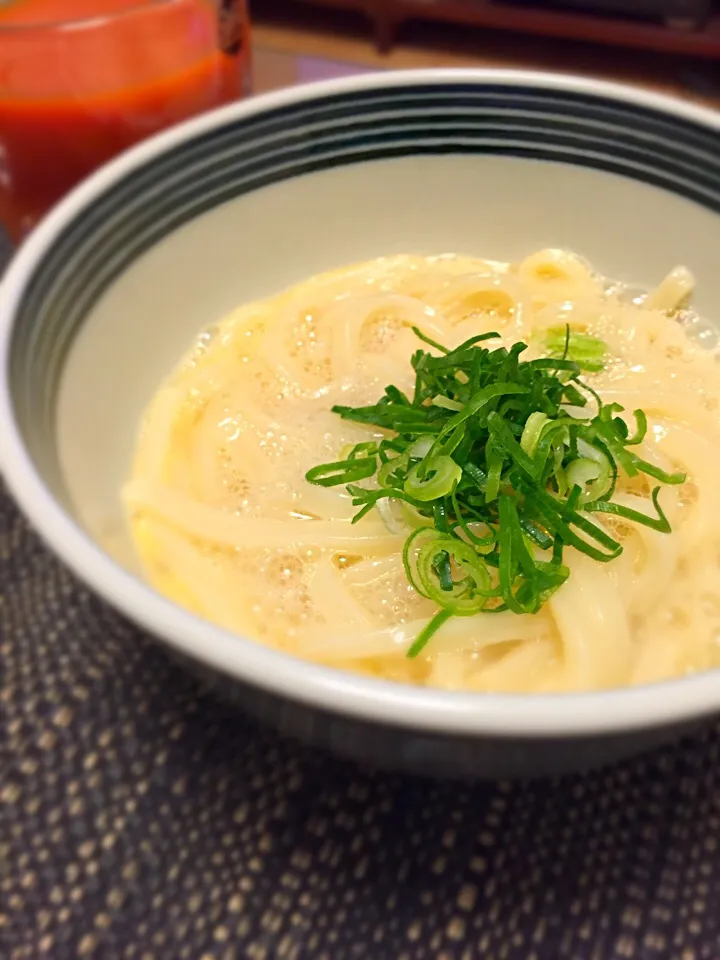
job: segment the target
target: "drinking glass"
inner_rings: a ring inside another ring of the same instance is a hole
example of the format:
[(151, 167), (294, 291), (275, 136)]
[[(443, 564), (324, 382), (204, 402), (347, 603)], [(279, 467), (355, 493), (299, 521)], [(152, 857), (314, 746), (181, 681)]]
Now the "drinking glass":
[(170, 125), (242, 96), (249, 88), (249, 23), (244, 0), (0, 0), (0, 221), (14, 242), (19, 242), (52, 204), (95, 168), (134, 143)]

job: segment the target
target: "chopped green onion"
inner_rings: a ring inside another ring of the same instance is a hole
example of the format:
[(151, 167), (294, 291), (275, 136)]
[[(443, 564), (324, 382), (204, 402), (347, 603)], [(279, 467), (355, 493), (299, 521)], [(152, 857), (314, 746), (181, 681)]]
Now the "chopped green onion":
[(446, 354), (450, 352), (448, 349), (440, 344), (424, 335), (418, 327), (413, 326), (412, 329), (413, 333), (423, 342), (433, 347), (442, 353)]
[(308, 481), (317, 485), (327, 486), (346, 485), (353, 482), (370, 477), (376, 472), (376, 460), (374, 456), (364, 458), (351, 458), (321, 465), (308, 471), (305, 477)]
[[(454, 615), (469, 615), (482, 609), (491, 593), (491, 579), (486, 567), (480, 560), (473, 547), (458, 539), (448, 536), (426, 542), (419, 549), (415, 562), (421, 595), (444, 606), (452, 605)], [(439, 565), (448, 562), (447, 580), (439, 573)], [(455, 580), (451, 574), (450, 561), (456, 565), (459, 579)]]
[(601, 471), (600, 465), (590, 459), (580, 458), (571, 462), (565, 471), (566, 482), (571, 488), (575, 486), (581, 488), (580, 502), (584, 503), (597, 497), (593, 495), (593, 484), (599, 479)]
[[(376, 507), (390, 531), (407, 533), (403, 551), (404, 574), (415, 591), (437, 605), (437, 611), (412, 644), (407, 656), (417, 656), (448, 618), (509, 610), (522, 615), (535, 614), (571, 575), (562, 555), (569, 547), (600, 563), (612, 562), (622, 551), (622, 544), (591, 514), (600, 513), (670, 533), (670, 525), (659, 503), (659, 486), (652, 493), (655, 517), (612, 501), (619, 473), (632, 477), (642, 473), (664, 484), (683, 484), (685, 473), (669, 473), (632, 452), (645, 438), (649, 427), (643, 410), (634, 410), (635, 428), (631, 434), (619, 403), (605, 404), (595, 390), (579, 378), (582, 370), (600, 370), (608, 349), (601, 340), (563, 328), (551, 329), (546, 343), (550, 357), (523, 361), (524, 343), (490, 349), (483, 344), (496, 333), (481, 334), (450, 350), (414, 331), (436, 354), (419, 348), (410, 359), (416, 381), (411, 399), (396, 386), (388, 386), (377, 404), (360, 407), (333, 406), (340, 418), (386, 431), (385, 439), (343, 447), (343, 459), (308, 470), (307, 481), (324, 486), (345, 485), (357, 510), (354, 523)], [(366, 478), (374, 481), (368, 488), (357, 483)]]
[(463, 404), (446, 396), (438, 395), (432, 399), (433, 405), (442, 408), (453, 411), (461, 411), (463, 408)]
[(648, 427), (647, 417), (642, 409), (636, 409), (633, 414), (636, 420), (636, 433), (626, 439), (626, 446), (637, 445), (643, 442), (647, 433)]
[(607, 346), (604, 341), (587, 334), (571, 331), (570, 326), (549, 328), (546, 341), (546, 345), (549, 356), (555, 356), (575, 362), (580, 368), (589, 372), (598, 372), (604, 369), (607, 352)]
[[(407, 494), (421, 501), (432, 501), (449, 494), (462, 475), (462, 469), (448, 456), (442, 455), (429, 460), (428, 464), (424, 461), (412, 467), (404, 484), (404, 489)], [(421, 477), (424, 464), (426, 475)]]
[(672, 485), (676, 485), (684, 483), (688, 476), (683, 472), (669, 473), (650, 463), (637, 457), (634, 457), (634, 463), (636, 467), (646, 474), (666, 484)]
[(582, 437), (577, 437), (577, 447), (580, 457), (568, 465), (565, 472), (567, 484), (571, 487), (577, 483), (581, 488), (580, 502), (584, 503), (601, 498), (609, 491), (614, 481), (610, 460), (603, 450), (586, 442)]
[(440, 628), (453, 614), (449, 607), (442, 607), (421, 631), (407, 652), (407, 657), (411, 659), (417, 657), (427, 644), (431, 638)]
[(409, 457), (421, 459), (427, 456), (432, 446), (433, 441), (430, 437), (424, 436), (409, 445), (406, 451)]
[(485, 502), (489, 504), (496, 500), (499, 494), (502, 472), (504, 464), (504, 459), (501, 453), (497, 452), (492, 446), (486, 455), (486, 464), (488, 471), (485, 486)]
[(550, 418), (543, 411), (534, 411), (529, 416), (526, 422), (521, 436), (520, 445), (523, 451), (531, 457), (533, 456), (538, 445), (543, 428)]
[(652, 492), (652, 501), (657, 513), (657, 518), (649, 517), (641, 512), (616, 503), (611, 503), (603, 501), (587, 505), (587, 510), (601, 512), (618, 516), (651, 528), (663, 533), (671, 533), (671, 527), (658, 501), (660, 487), (655, 487)]
[(379, 486), (384, 487), (390, 482), (392, 477), (398, 470), (403, 471), (407, 464), (409, 459), (409, 454), (408, 451), (396, 457), (389, 458), (379, 469), (377, 478)]

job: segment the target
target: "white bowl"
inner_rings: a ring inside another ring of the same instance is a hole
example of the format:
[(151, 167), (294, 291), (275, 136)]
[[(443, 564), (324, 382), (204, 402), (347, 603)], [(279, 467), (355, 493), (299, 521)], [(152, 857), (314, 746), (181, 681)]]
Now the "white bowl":
[(448, 774), (508, 775), (545, 773), (588, 766), (661, 742), (720, 709), (719, 670), (652, 686), (588, 694), (547, 696), (458, 694), (381, 682), (300, 661), (216, 628), (161, 597), (138, 576), (118, 499), (142, 409), (199, 329), (239, 304), (335, 266), (388, 253), (457, 251), (512, 260), (542, 246), (570, 247), (582, 253), (607, 275), (649, 285), (677, 262), (689, 265), (698, 278), (698, 306), (711, 320), (720, 317), (720, 114), (653, 94), (572, 77), (505, 71), (422, 71), (369, 75), (289, 90), (224, 108), (153, 138), (104, 168), (71, 194), (28, 239), (5, 277), (0, 307), (0, 464), (18, 503), (53, 550), (95, 591), (254, 712), (287, 731), (368, 761)]

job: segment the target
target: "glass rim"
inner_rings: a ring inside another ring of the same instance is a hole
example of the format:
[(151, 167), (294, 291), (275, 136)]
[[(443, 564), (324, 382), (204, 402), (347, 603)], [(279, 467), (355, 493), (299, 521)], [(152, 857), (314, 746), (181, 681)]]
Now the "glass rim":
[[(2, 23), (0, 19), (0, 34), (26, 34), (36, 32), (46, 32), (100, 27), (106, 23), (110, 23), (135, 16), (153, 7), (160, 9), (197, 2), (199, 0), (134, 0), (128, 6), (117, 10), (72, 17), (24, 22), (20, 21), (8, 23)], [(7, 3), (0, 0), (0, 12)]]

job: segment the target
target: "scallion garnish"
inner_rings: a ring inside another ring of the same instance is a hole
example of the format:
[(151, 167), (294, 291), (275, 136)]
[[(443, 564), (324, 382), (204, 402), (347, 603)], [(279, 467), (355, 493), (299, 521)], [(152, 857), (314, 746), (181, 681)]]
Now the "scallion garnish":
[[(659, 486), (652, 490), (655, 518), (612, 501), (619, 471), (630, 477), (643, 473), (666, 485), (685, 482), (683, 473), (669, 473), (638, 457), (631, 449), (643, 441), (648, 421), (642, 410), (634, 410), (635, 430), (631, 435), (619, 404), (604, 404), (596, 392), (581, 380), (581, 372), (602, 370), (608, 349), (602, 340), (564, 328), (550, 330), (547, 341), (548, 359), (521, 361), (525, 343), (490, 350), (482, 344), (498, 334), (482, 334), (449, 351), (414, 329), (417, 337), (441, 355), (418, 349), (410, 360), (416, 376), (412, 401), (395, 386), (388, 386), (377, 405), (358, 407), (333, 406), (333, 411), (346, 420), (377, 427), (390, 434), (378, 442), (364, 442), (344, 452), (343, 460), (317, 466), (305, 475), (309, 482), (326, 486), (344, 484), (358, 509), (354, 523), (383, 501), (398, 501), (409, 534), (402, 551), (406, 577), (415, 590), (439, 608), (409, 649), (408, 657), (416, 657), (447, 618), (508, 610), (523, 614), (536, 613), (570, 576), (562, 555), (569, 546), (602, 563), (620, 556), (623, 545), (589, 515), (599, 512), (670, 533), (670, 526), (658, 500)], [(373, 486), (361, 486), (357, 481), (374, 478)]]
[(570, 331), (569, 326), (550, 328), (547, 333), (546, 345), (548, 356), (571, 360), (576, 363), (580, 369), (590, 372), (598, 372), (604, 369), (607, 346), (601, 339), (580, 332)]

